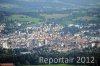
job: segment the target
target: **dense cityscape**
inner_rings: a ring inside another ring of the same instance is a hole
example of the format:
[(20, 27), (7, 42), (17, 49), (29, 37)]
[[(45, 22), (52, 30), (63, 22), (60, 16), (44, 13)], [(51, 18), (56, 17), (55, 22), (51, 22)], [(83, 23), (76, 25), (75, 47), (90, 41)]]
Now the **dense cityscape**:
[[(78, 25), (70, 24), (65, 26), (67, 27), (62, 26), (64, 25), (54, 24), (46, 24), (38, 25), (30, 23), (24, 24), (25, 28), (21, 28), (20, 27), (24, 26), (23, 25), (23, 24), (18, 23), (18, 26), (20, 29), (16, 31), (13, 33), (6, 35), (2, 35), (1, 33), (0, 38), (0, 47), (8, 49), (9, 48), (15, 49), (16, 48), (27, 48), (32, 50), (32, 49), (41, 47), (45, 46), (46, 47), (50, 50), (56, 50), (60, 52), (65, 52), (69, 50), (76, 49), (74, 48), (80, 49), (88, 47), (93, 47), (95, 46), (100, 47), (100, 36), (99, 32), (100, 34), (100, 29), (95, 29), (97, 30), (90, 29), (91, 27), (95, 27), (98, 25), (96, 24), (92, 24), (92, 23), (88, 25), (82, 25), (76, 24)], [(4, 29), (4, 25), (2, 25), (0, 26), (1, 28), (2, 26), (1, 31)], [(93, 35), (88, 35), (88, 33), (91, 34)]]

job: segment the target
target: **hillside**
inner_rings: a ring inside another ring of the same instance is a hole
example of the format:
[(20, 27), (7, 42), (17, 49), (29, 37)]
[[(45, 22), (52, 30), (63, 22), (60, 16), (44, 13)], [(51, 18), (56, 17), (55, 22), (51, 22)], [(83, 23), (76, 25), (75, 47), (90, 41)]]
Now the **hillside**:
[(72, 9), (61, 11), (51, 12), (47, 11), (49, 12), (37, 12), (39, 13), (35, 12), (25, 12), (21, 13), (23, 12), (18, 13), (14, 12), (16, 13), (6, 12), (0, 12), (1, 17), (0, 22), (6, 22), (8, 19), (8, 21), (17, 22), (31, 22), (36, 24), (40, 24), (46, 22), (46, 23), (50, 23), (54, 22), (60, 24), (65, 24), (63, 25), (67, 24), (71, 23), (69, 24), (74, 23), (74, 24), (77, 23), (84, 22), (85, 23), (89, 23), (87, 22), (91, 23), (89, 22), (98, 23), (99, 23), (100, 19), (100, 9), (98, 8), (89, 8), (87, 9)]
[(68, 9), (72, 9), (87, 8), (99, 8), (100, 6), (100, 0), (0, 0), (0, 11), (4, 11), (17, 12), (36, 12), (40, 11), (38, 12), (49, 11), (59, 11)]
[(11, 29), (11, 32), (13, 32), (12, 29), (16, 30), (16, 27), (18, 23), (31, 23), (29, 22), (36, 24), (51, 23), (55, 23), (63, 25), (73, 24), (92, 23), (99, 23), (100, 25), (100, 0), (82, 0), (84, 1), (80, 0), (0, 0), (0, 24), (6, 24), (6, 29), (7, 29), (9, 33)]

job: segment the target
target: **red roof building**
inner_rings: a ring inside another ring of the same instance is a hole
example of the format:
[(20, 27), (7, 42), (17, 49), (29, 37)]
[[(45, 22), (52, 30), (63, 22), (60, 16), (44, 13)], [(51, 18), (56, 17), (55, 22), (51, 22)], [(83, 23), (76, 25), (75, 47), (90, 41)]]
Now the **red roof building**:
[(0, 63), (0, 66), (14, 66), (14, 64), (12, 63)]

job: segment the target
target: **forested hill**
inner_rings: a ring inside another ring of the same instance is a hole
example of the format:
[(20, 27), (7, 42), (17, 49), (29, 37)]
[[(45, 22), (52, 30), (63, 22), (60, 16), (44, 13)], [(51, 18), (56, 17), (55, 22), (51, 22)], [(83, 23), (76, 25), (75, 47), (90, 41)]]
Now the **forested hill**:
[(36, 11), (34, 12), (39, 11), (53, 11), (51, 10), (55, 11), (59, 11), (69, 9), (84, 8), (99, 8), (100, 6), (100, 0), (0, 0), (0, 11), (9, 11), (14, 12), (18, 11), (21, 12), (25, 12), (25, 11), (29, 12), (32, 11), (30, 12)]

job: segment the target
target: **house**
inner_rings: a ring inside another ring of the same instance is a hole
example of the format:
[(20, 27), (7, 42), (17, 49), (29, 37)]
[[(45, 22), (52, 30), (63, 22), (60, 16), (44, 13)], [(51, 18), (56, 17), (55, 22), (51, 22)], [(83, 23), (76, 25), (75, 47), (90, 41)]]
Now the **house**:
[(99, 47), (100, 47), (100, 43), (97, 43), (96, 46)]
[(19, 54), (31, 54), (31, 52), (22, 52)]
[(0, 63), (0, 66), (16, 66), (12, 63)]
[(97, 46), (95, 47), (100, 47), (100, 42), (93, 42), (92, 45), (92, 47)]

